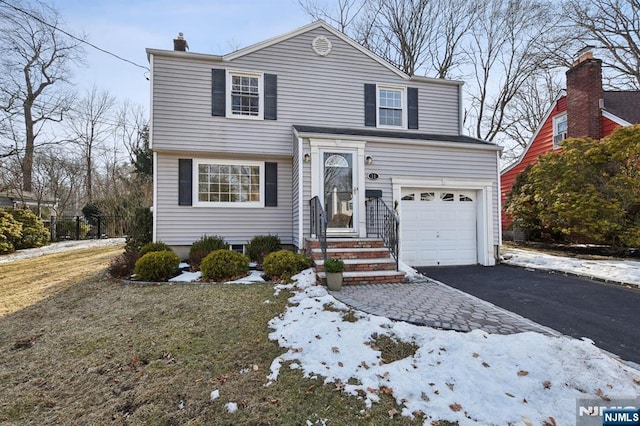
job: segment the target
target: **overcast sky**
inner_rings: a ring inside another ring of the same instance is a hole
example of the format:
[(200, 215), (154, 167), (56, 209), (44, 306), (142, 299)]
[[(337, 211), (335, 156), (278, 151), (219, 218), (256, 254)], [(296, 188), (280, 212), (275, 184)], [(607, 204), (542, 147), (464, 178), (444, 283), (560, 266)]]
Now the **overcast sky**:
[[(55, 7), (59, 10), (68, 30), (76, 34), (83, 33), (91, 43), (145, 67), (149, 65), (146, 56), (145, 47), (173, 50), (173, 40), (179, 32), (183, 32), (191, 52), (217, 54), (223, 54), (290, 31), (313, 21), (300, 7), (297, 0), (144, 0), (53, 0)], [(106, 89), (120, 100), (127, 98), (148, 108), (149, 98), (148, 71), (86, 46), (86, 68), (79, 69), (74, 77), (80, 91), (88, 89), (95, 83), (99, 89)]]

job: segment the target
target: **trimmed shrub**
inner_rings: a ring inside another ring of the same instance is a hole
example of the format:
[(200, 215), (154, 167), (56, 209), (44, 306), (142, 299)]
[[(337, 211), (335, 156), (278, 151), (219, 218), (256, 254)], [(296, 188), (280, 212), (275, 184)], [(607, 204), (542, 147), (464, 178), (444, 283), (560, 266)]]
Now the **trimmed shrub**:
[(15, 242), (21, 238), (23, 224), (15, 220), (12, 214), (6, 211), (0, 211), (0, 253), (10, 253), (15, 251)]
[(99, 206), (95, 203), (87, 203), (82, 209), (82, 214), (89, 224), (93, 225), (97, 225), (101, 212)]
[(281, 251), (273, 252), (265, 257), (263, 267), (266, 274), (273, 278), (278, 278), (284, 281), (290, 281), (291, 277), (296, 274), (309, 267), (311, 263), (309, 258), (301, 254), (297, 254), (287, 250), (279, 250)]
[(125, 252), (113, 259), (108, 268), (108, 272), (111, 277), (116, 278), (125, 278), (129, 277), (133, 273), (136, 263), (141, 256), (136, 252), (126, 252)]
[(202, 261), (200, 267), (204, 280), (210, 280), (219, 281), (228, 280), (239, 276), (245, 274), (249, 269), (248, 265), (249, 259), (241, 253), (226, 249), (221, 249), (209, 253)]
[(172, 250), (166, 243), (159, 241), (157, 242), (152, 242), (148, 243), (143, 246), (142, 247), (139, 252), (140, 256), (143, 256), (148, 253), (153, 252), (168, 251), (172, 251)]
[(20, 238), (14, 242), (15, 249), (24, 249), (44, 246), (49, 243), (50, 237), (49, 231), (44, 225), (38, 216), (29, 209), (10, 209), (8, 211), (16, 221), (22, 223), (22, 230)]
[(175, 253), (168, 251), (160, 251), (156, 252), (151, 252), (139, 258), (135, 263), (134, 272), (137, 279), (145, 281), (165, 281), (173, 276), (177, 274), (180, 261), (179, 257)]
[(125, 249), (128, 252), (139, 252), (142, 246), (148, 243), (152, 242), (153, 215), (150, 209), (146, 207), (136, 209), (133, 221), (128, 227)]
[(257, 235), (246, 245), (246, 253), (249, 258), (259, 264), (263, 264), (264, 257), (271, 253), (281, 249), (281, 241), (277, 235)]
[(191, 268), (194, 271), (200, 270), (200, 265), (203, 259), (209, 254), (218, 250), (225, 250), (229, 247), (222, 237), (216, 236), (209, 236), (205, 235), (193, 243), (190, 249), (189, 256), (189, 260)]

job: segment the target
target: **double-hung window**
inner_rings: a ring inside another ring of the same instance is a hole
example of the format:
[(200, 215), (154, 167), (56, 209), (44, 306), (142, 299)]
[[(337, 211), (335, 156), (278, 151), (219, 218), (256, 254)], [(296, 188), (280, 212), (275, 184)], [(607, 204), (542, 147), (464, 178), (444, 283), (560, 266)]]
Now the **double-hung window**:
[(263, 119), (264, 100), (263, 87), (263, 78), (262, 74), (254, 73), (238, 72), (228, 71), (227, 77), (228, 103), (227, 117), (233, 117), (250, 118)]
[(236, 162), (205, 160), (196, 160), (194, 172), (197, 184), (193, 186), (197, 192), (195, 195), (196, 205), (207, 206), (254, 207), (264, 207), (264, 163), (244, 161)]
[(567, 138), (567, 113), (553, 117), (553, 148), (556, 149), (560, 147), (560, 142)]
[(404, 88), (389, 86), (378, 86), (377, 99), (378, 110), (377, 111), (377, 127), (402, 128), (406, 128), (406, 94)]

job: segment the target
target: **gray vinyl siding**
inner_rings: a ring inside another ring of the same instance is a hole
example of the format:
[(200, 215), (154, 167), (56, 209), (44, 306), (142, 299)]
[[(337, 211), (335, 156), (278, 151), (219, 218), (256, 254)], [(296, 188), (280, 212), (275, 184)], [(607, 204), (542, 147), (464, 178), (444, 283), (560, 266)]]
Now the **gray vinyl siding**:
[[(365, 148), (365, 154), (374, 157), (374, 164), (365, 166), (365, 177), (370, 173), (377, 173), (380, 177), (374, 181), (365, 179), (365, 189), (383, 190), (383, 199), (389, 207), (393, 208), (393, 195), (392, 178), (418, 178), (429, 179), (448, 178), (489, 181), (493, 181), (493, 245), (500, 244), (499, 237), (499, 212), (497, 208), (499, 195), (497, 177), (497, 157), (495, 151), (481, 151), (473, 149), (437, 147), (387, 142), (367, 142)], [(310, 198), (310, 193), (305, 190), (311, 187), (310, 167), (305, 167), (304, 182), (306, 199)], [(308, 220), (306, 217), (304, 235), (309, 236)], [(304, 141), (307, 149), (309, 146), (308, 141)]]
[(427, 179), (448, 178), (492, 181), (493, 209), (493, 221), (494, 231), (493, 240), (494, 244), (499, 244), (498, 211), (497, 207), (499, 192), (496, 171), (496, 151), (484, 151), (437, 147), (417, 147), (413, 145), (404, 145), (384, 143), (368, 142), (365, 149), (367, 154), (376, 159), (374, 164), (365, 168), (365, 174), (373, 172), (381, 176), (375, 181), (366, 180), (366, 189), (382, 189), (384, 201), (392, 208), (392, 185), (391, 178), (422, 178)]
[[(303, 224), (303, 235), (309, 235), (309, 201), (311, 197), (311, 168), (309, 163), (297, 164), (297, 140), (292, 137), (292, 125), (320, 126), (371, 129), (364, 126), (364, 84), (369, 83), (394, 85), (418, 88), (419, 128), (408, 132), (458, 135), (460, 127), (459, 85), (407, 80), (324, 29), (317, 28), (228, 62), (205, 56), (196, 58), (187, 54), (154, 54), (152, 62), (152, 144), (158, 158), (156, 218), (157, 239), (176, 246), (188, 245), (205, 234), (223, 236), (231, 244), (243, 244), (258, 234), (278, 234), (284, 244), (304, 245), (299, 239), (299, 223)], [(278, 208), (242, 208), (178, 206), (178, 158), (203, 158), (239, 158), (278, 162)], [(495, 153), (410, 146), (395, 143), (379, 144), (370, 143), (365, 150), (376, 159), (374, 166), (366, 166), (365, 173), (374, 171), (380, 174), (380, 181), (367, 181), (367, 187), (383, 189), (386, 201), (391, 202), (391, 176), (442, 176), (487, 178), (488, 158), (493, 155), (492, 179), (496, 178)], [(277, 74), (277, 120), (252, 120), (212, 116), (212, 68)], [(311, 47), (312, 41), (319, 35), (327, 37), (332, 42), (332, 52), (326, 57), (316, 56)], [(303, 200), (298, 199), (298, 166), (303, 168)], [(309, 142), (305, 141), (302, 154), (310, 153)]]
[[(359, 128), (364, 128), (364, 83), (393, 84), (419, 88), (419, 132), (458, 135), (459, 124), (458, 86), (406, 80), (322, 28), (311, 31), (231, 61), (219, 61), (169, 57), (155, 55), (153, 61), (153, 145), (155, 150), (181, 150), (255, 153), (256, 144), (260, 145), (261, 151), (276, 155), (291, 155), (291, 124)], [(278, 78), (278, 119), (274, 121), (215, 117), (211, 115), (211, 68), (223, 68), (276, 74)], [(317, 56), (311, 49), (312, 40), (319, 35), (325, 35), (333, 43), (332, 52), (326, 57)]]
[[(157, 231), (156, 239), (174, 246), (189, 245), (203, 235), (220, 235), (230, 244), (245, 244), (256, 235), (270, 234), (279, 236), (283, 244), (292, 244), (292, 209), (291, 186), (292, 164), (290, 159), (278, 159), (278, 206), (261, 208), (223, 207), (214, 208), (208, 207), (178, 206), (178, 158), (186, 158), (185, 155), (169, 155), (157, 154), (158, 172), (157, 184), (157, 203), (161, 208), (156, 209)], [(262, 161), (259, 157), (253, 160)]]

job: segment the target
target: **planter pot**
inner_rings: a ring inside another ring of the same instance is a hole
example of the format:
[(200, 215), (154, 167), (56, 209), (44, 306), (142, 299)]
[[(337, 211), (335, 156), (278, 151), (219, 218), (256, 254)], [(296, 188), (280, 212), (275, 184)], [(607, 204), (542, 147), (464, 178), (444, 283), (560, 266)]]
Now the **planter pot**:
[(328, 288), (333, 291), (338, 291), (342, 288), (343, 275), (341, 272), (331, 273), (327, 272), (326, 275), (326, 279)]

